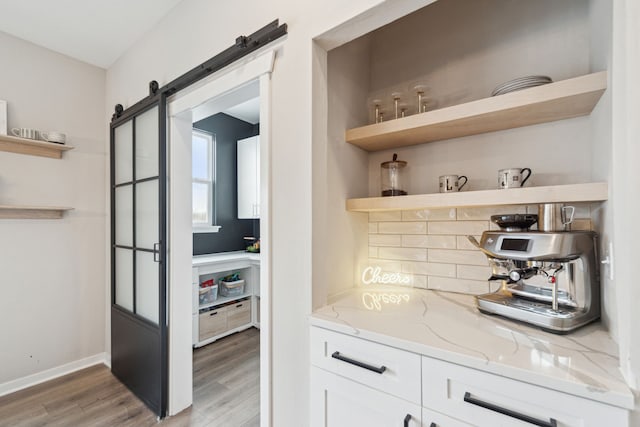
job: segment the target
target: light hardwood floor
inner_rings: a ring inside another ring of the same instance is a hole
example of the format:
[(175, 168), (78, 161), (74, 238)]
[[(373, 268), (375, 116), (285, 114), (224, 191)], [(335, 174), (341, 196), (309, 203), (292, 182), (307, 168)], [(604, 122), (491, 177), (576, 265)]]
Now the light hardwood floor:
[(102, 365), (94, 366), (0, 398), (0, 426), (36, 427), (41, 426), (79, 427), (123, 426), (198, 427), (248, 427), (259, 426), (259, 331), (251, 328), (194, 351), (194, 402), (192, 407), (175, 416), (158, 423), (154, 414), (113, 376), (108, 368)]

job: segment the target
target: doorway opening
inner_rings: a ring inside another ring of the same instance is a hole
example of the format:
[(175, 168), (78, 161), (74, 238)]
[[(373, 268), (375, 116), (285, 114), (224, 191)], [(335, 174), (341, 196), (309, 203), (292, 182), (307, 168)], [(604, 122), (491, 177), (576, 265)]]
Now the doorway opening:
[[(269, 114), (270, 76), (276, 52), (272, 50), (246, 59), (173, 96), (168, 103), (169, 131), (169, 238), (171, 242), (169, 304), (169, 415), (175, 415), (193, 403), (192, 416), (205, 417), (210, 421), (235, 419), (238, 425), (268, 425), (270, 421), (270, 327), (269, 176)], [(192, 286), (184, 286), (190, 277)]]
[(214, 98), (192, 110), (193, 132), (192, 159), (193, 259), (193, 302), (192, 322), (193, 328), (193, 399), (192, 418), (212, 424), (228, 423), (233, 425), (260, 426), (260, 392), (259, 388), (260, 368), (260, 291), (259, 286), (260, 266), (259, 163), (260, 117), (259, 85), (257, 80), (227, 94)]

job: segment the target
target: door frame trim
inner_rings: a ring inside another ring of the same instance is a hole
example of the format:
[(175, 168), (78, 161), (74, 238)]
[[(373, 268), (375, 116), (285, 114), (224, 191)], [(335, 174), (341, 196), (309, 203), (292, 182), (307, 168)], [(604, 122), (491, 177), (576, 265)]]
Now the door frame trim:
[[(261, 205), (260, 209), (261, 253), (260, 284), (261, 308), (260, 337), (260, 414), (262, 426), (270, 426), (272, 422), (272, 350), (271, 345), (272, 327), (271, 304), (271, 210), (270, 206), (271, 190), (271, 76), (277, 50), (282, 43), (272, 43), (264, 50), (248, 56), (186, 88), (168, 99), (169, 143), (169, 235), (170, 248), (169, 267), (169, 415), (175, 415), (192, 404), (192, 317), (191, 280), (192, 264), (191, 192), (191, 146), (179, 129), (191, 124), (191, 111), (208, 100), (219, 97), (249, 83), (258, 81), (260, 97), (260, 143)], [(186, 180), (179, 176), (189, 173)], [(188, 233), (188, 239), (183, 238)]]

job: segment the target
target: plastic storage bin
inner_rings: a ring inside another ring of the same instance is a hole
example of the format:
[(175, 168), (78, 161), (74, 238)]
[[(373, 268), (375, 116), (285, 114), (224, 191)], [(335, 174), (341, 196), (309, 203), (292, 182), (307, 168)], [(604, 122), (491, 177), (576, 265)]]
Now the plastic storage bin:
[(211, 303), (217, 300), (218, 294), (218, 285), (208, 287), (199, 289), (199, 304), (202, 305)]
[(244, 292), (244, 288), (245, 282), (243, 279), (231, 282), (219, 281), (220, 287), (220, 293), (222, 296), (233, 297), (242, 295)]

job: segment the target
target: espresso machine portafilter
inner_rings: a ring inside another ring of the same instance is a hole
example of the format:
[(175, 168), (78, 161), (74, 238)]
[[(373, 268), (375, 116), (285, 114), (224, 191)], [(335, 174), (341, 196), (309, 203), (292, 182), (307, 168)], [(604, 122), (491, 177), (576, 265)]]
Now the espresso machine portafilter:
[(550, 331), (558, 333), (569, 332), (600, 317), (600, 298), (598, 265), (596, 261), (596, 233), (588, 231), (525, 232), (485, 231), (480, 242), (470, 236), (469, 240), (487, 256), (492, 270), (492, 275), (489, 280), (499, 281), (503, 284), (497, 292), (476, 296), (478, 308), (483, 313), (495, 314), (533, 324)]

